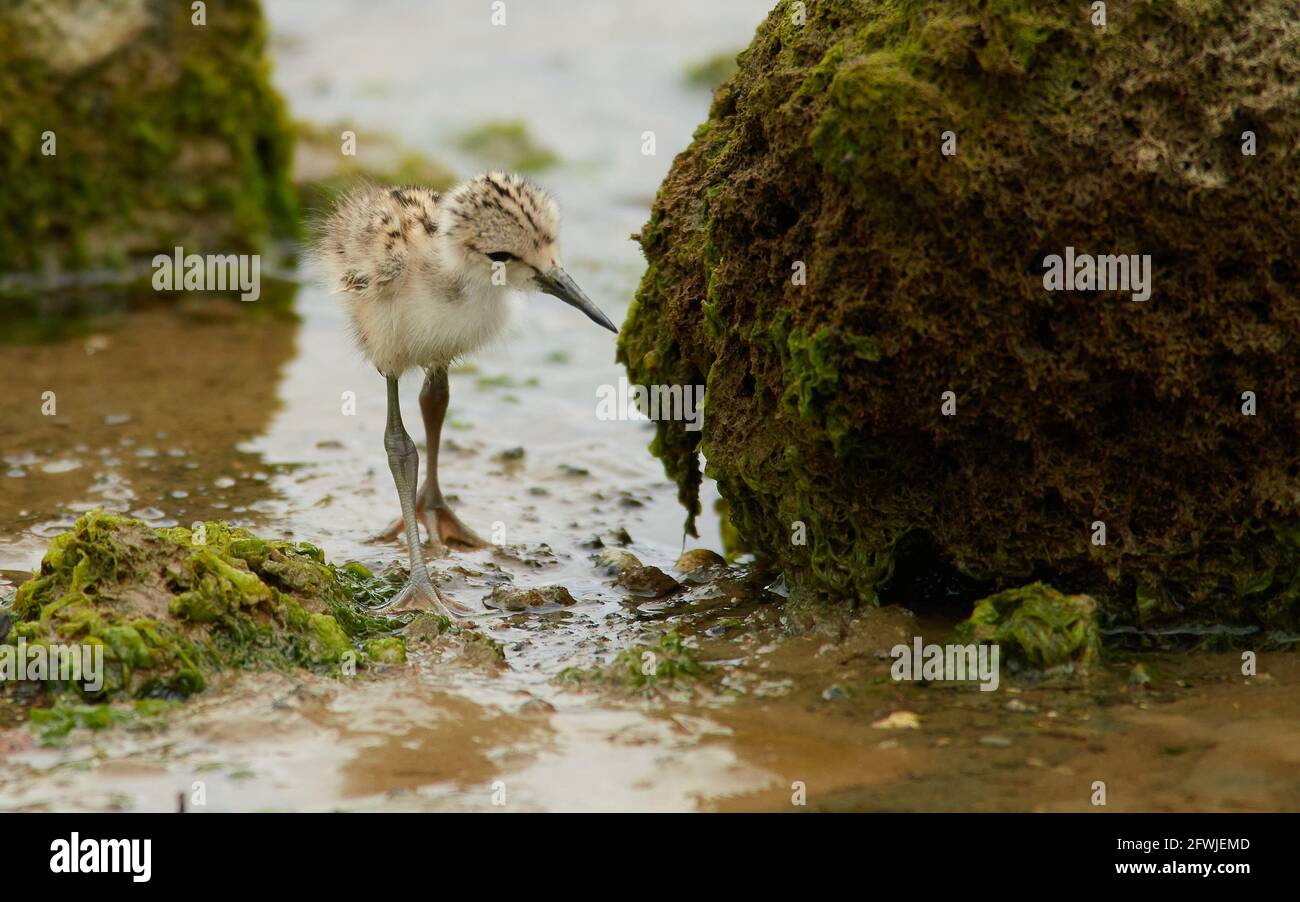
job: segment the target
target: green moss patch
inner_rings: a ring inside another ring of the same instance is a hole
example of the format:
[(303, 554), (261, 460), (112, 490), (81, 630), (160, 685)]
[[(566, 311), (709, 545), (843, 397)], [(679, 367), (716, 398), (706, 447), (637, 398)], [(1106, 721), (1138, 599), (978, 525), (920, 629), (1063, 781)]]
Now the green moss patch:
[(9, 615), (13, 622), (3, 640), (7, 645), (80, 646), (103, 649), (103, 687), (95, 692), (85, 680), (64, 686), (52, 677), (46, 687), (54, 691), (71, 690), (89, 699), (185, 697), (206, 687), (208, 675), (227, 668), (304, 669), (339, 673), (347, 664), (366, 659), (390, 663), (404, 660), (404, 644), (395, 631), (421, 615), (408, 614), (393, 618), (367, 614), (357, 603), (390, 597), (399, 588), (395, 581), (374, 578), (358, 563), (339, 568), (326, 562), (320, 550), (306, 543), (266, 540), (219, 522), (204, 523), (198, 532), (182, 527), (159, 530), (132, 519), (95, 512), (82, 516), (72, 530), (53, 539), (36, 577), (19, 587)]
[(365, 642), (364, 649), (367, 659), (382, 664), (402, 664), (406, 662), (406, 649), (405, 638), (395, 636), (369, 640)]
[(978, 601), (970, 618), (959, 625), (957, 632), (963, 642), (999, 644), (1004, 660), (1013, 661), (1037, 670), (1046, 670), (1069, 665), (1088, 667), (1100, 660), (1101, 638), (1098, 626), (1096, 601), (1085, 595), (1067, 596), (1045, 584), (1036, 583), (1023, 587), (1004, 591)]
[(679, 633), (669, 632), (662, 636), (656, 645), (631, 647), (623, 650), (606, 666), (590, 668), (567, 668), (557, 677), (563, 682), (584, 685), (601, 685), (639, 692), (644, 692), (690, 682), (702, 677), (707, 671)]
[(560, 161), (553, 151), (538, 142), (532, 135), (527, 125), (519, 121), (489, 122), (463, 133), (458, 139), (458, 145), (464, 151), (489, 164), (523, 172), (538, 172), (552, 167)]
[(180, 703), (166, 700), (144, 699), (129, 703), (101, 704), (80, 704), (61, 701), (47, 708), (33, 708), (29, 714), (29, 724), (33, 733), (43, 745), (57, 745), (74, 729), (104, 730), (113, 727), (125, 727), (133, 729), (147, 729), (161, 724), (166, 714), (174, 709)]

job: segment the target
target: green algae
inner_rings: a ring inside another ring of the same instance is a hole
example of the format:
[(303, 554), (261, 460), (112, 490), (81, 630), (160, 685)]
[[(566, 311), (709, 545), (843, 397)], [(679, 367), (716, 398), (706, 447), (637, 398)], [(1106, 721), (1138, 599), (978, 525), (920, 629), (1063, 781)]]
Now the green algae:
[(336, 567), (312, 544), (263, 539), (220, 522), (206, 522), (198, 530), (182, 527), (155, 529), (140, 521), (93, 511), (51, 541), (38, 574), (17, 589), (5, 644), (84, 646), (103, 649), (103, 686), (95, 692), (85, 679), (68, 686), (51, 679), (46, 685), (54, 694), (70, 690), (90, 700), (184, 697), (204, 689), (211, 674), (228, 668), (287, 669), (298, 667), (338, 674), (361, 657), (391, 661), (399, 656), (393, 633), (422, 615), (407, 614), (392, 618), (366, 613), (357, 603), (391, 597), (398, 587), (392, 580), (373, 577), (360, 563)]
[(564, 669), (556, 677), (562, 682), (580, 685), (596, 685), (641, 693), (688, 683), (703, 676), (707, 669), (697, 659), (694, 651), (676, 631), (665, 633), (655, 645), (629, 647), (619, 652), (610, 663), (602, 667)]
[(1087, 595), (1067, 596), (1042, 582), (1001, 592), (978, 601), (970, 617), (957, 626), (957, 636), (964, 642), (999, 644), (1004, 661), (1014, 661), (1037, 670), (1046, 670), (1066, 666), (1088, 667), (1100, 661), (1101, 642), (1096, 601)]
[[(105, 14), (90, 24), (79, 3), (10, 3), (0, 10), (0, 43), (8, 49), (0, 93), (0, 178), (7, 187), (0, 198), (0, 270), (119, 266), (179, 246), (196, 253), (259, 252), (273, 237), (297, 235), (298, 221), (289, 180), (291, 148), (283, 105), (270, 83), (265, 22), (257, 0), (232, 0), (202, 26), (192, 25), (190, 4), (149, 4), (134, 0), (119, 0), (118, 20), (139, 16), (139, 29), (120, 33), (107, 56), (82, 59), (76, 55), (88, 28), (105, 26)], [(69, 22), (70, 34), (43, 33), (33, 23)], [(48, 133), (54, 133), (54, 153), (46, 153)]]
[(402, 664), (406, 662), (406, 643), (403, 637), (395, 636), (369, 640), (365, 642), (364, 649), (367, 659), (382, 664)]
[(60, 701), (46, 708), (33, 708), (28, 715), (28, 724), (34, 736), (45, 746), (58, 746), (75, 729), (103, 730), (115, 727), (125, 727), (129, 729), (150, 729), (165, 724), (165, 717), (179, 706), (179, 702), (156, 699), (143, 699), (130, 703), (96, 704), (81, 704)]
[[(1066, 590), (1094, 595), (1106, 624), (1240, 623), (1294, 633), (1300, 626), (1300, 552), (1285, 536), (1300, 520), (1294, 453), (1300, 426), (1284, 413), (1299, 401), (1292, 374), (1300, 363), (1296, 260), (1300, 252), (1300, 185), (1287, 176), (1289, 150), (1300, 138), (1300, 38), (1270, 26), (1295, 11), (1283, 0), (1247, 5), (1165, 3), (1112, 6), (1103, 32), (1074, 3), (1045, 0), (812, 1), (802, 25), (789, 1), (776, 5), (662, 186), (639, 239), (649, 263), (619, 338), (618, 355), (636, 384), (707, 384), (707, 414), (701, 433), (660, 420), (651, 447), (675, 482), (693, 534), (702, 475), (715, 478), (733, 524), (756, 556), (785, 572), (793, 597), (873, 604), (893, 577), (906, 536), (927, 535), (944, 565), (995, 589), (1045, 578)], [(1108, 294), (1049, 294), (1042, 289), (1041, 260), (1069, 245), (1091, 253), (1151, 253), (1158, 292), (1145, 306)], [(1238, 398), (1246, 387), (1270, 397), (1272, 417), (1242, 417)], [(1092, 546), (1086, 526), (1098, 519), (1109, 526), (1109, 544)], [(1267, 134), (1254, 157), (1241, 154), (1241, 133)], [(957, 396), (956, 416), (940, 413), (945, 390)], [(946, 131), (956, 135), (956, 156), (939, 151)]]
[(460, 149), (489, 164), (523, 172), (540, 172), (558, 164), (559, 159), (553, 151), (538, 142), (532, 135), (526, 123), (519, 121), (487, 122), (460, 135), (456, 141)]

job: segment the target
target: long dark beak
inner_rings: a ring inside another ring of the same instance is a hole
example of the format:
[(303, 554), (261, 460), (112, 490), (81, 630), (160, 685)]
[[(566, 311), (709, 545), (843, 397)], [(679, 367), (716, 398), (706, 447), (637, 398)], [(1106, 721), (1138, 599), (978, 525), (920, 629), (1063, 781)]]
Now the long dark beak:
[(569, 275), (559, 266), (547, 272), (538, 274), (536, 279), (542, 291), (558, 298), (581, 311), (590, 319), (597, 324), (617, 334), (618, 329), (610, 319), (591, 301)]

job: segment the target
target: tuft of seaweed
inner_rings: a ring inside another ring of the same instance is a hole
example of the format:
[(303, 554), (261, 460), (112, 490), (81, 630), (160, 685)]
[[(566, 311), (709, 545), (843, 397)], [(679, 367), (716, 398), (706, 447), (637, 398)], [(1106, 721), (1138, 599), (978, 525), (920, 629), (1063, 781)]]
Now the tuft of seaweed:
[(114, 727), (125, 727), (129, 729), (151, 729), (165, 725), (165, 719), (180, 703), (175, 701), (155, 699), (143, 699), (128, 703), (96, 704), (82, 704), (61, 700), (48, 707), (32, 709), (28, 715), (28, 724), (34, 736), (45, 746), (58, 746), (74, 729), (104, 730)]
[(1088, 668), (1101, 660), (1101, 635), (1098, 627), (1096, 601), (1087, 595), (1068, 596), (1041, 582), (993, 594), (977, 602), (970, 617), (957, 626), (957, 634), (963, 642), (996, 644), (1000, 647), (1005, 660), (1036, 670), (1044, 671), (1065, 667)]

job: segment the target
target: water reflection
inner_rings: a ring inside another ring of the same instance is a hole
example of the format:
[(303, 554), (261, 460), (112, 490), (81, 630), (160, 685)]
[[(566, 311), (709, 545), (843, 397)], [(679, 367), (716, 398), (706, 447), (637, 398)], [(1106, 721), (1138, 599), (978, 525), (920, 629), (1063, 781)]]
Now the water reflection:
[[(0, 569), (31, 570), (37, 565), (46, 539), (70, 526), (80, 513), (97, 507), (141, 517), (158, 525), (212, 518), (258, 523), (261, 506), (271, 497), (273, 468), (241, 444), (265, 432), (281, 404), (278, 389), (286, 363), (295, 356), (298, 320), (285, 311), (295, 289), (285, 284), (278, 305), (240, 305), (227, 298), (188, 294), (182, 298), (136, 297), (90, 306), (29, 308), (21, 319), (11, 306), (5, 319), (16, 331), (35, 336), (66, 331), (54, 340), (0, 345), (0, 364), (6, 375), (6, 390), (0, 394), (0, 417), (6, 425), (0, 497)], [(65, 334), (71, 320), (77, 334)]]

